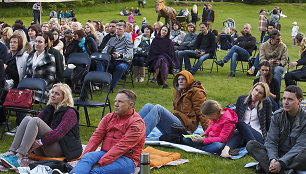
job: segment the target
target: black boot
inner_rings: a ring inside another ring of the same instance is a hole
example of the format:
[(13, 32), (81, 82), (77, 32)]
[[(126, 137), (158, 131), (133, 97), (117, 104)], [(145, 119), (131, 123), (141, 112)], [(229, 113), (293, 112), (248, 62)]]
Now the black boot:
[(222, 67), (224, 66), (224, 62), (222, 60), (220, 61), (215, 61), (216, 64)]
[(235, 77), (235, 73), (233, 72), (231, 72), (229, 76), (230, 77)]

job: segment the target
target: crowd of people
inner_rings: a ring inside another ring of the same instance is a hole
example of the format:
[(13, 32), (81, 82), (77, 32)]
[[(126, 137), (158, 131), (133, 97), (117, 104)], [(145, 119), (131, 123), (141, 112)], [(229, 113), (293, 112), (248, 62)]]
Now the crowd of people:
[[(169, 74), (175, 74), (173, 81), (174, 94), (172, 113), (160, 105), (145, 104), (138, 113), (135, 111), (136, 95), (133, 91), (124, 89), (118, 91), (115, 100), (115, 110), (103, 118), (87, 144), (80, 161), (70, 173), (109, 172), (132, 173), (139, 162), (145, 139), (156, 126), (162, 134), (161, 140), (184, 144), (228, 158), (232, 156), (231, 149), (246, 147), (250, 154), (259, 162), (258, 171), (278, 173), (287, 170), (306, 170), (304, 163), (306, 159), (305, 133), (306, 125), (305, 112), (300, 105), (304, 96), (301, 88), (296, 86), (297, 81), (306, 79), (306, 36), (302, 33), (297, 33), (294, 38), (300, 49), (300, 59), (295, 62), (289, 62), (287, 48), (281, 39), (280, 27), (274, 23), (266, 24), (268, 35), (264, 32), (261, 36), (262, 42), (253, 66), (249, 71), (251, 75), (257, 67), (261, 76), (255, 80), (249, 94), (238, 97), (235, 109), (223, 108), (216, 100), (206, 100), (207, 93), (202, 83), (193, 78), (204, 61), (214, 56), (217, 49), (218, 40), (227, 40), (229, 44), (220, 47), (230, 49), (223, 59), (215, 62), (222, 67), (231, 60), (230, 77), (235, 77), (237, 61), (249, 59), (256, 47), (256, 38), (251, 34), (252, 28), (250, 24), (245, 24), (240, 37), (235, 29), (225, 29), (224, 34), (230, 35), (230, 38), (218, 37), (213, 30), (214, 12), (209, 3), (203, 14), (203, 21), (199, 24), (200, 32), (196, 34), (196, 23), (188, 23), (188, 33), (183, 32), (179, 22), (173, 22), (171, 28), (158, 21), (152, 26), (147, 23), (145, 18), (140, 28), (135, 21), (113, 20), (103, 25), (102, 21), (89, 21), (84, 25), (75, 19), (71, 21), (63, 18), (59, 25), (51, 19), (56, 13), (53, 9), (50, 14), (50, 21), (39, 24), (33, 23), (27, 28), (20, 19), (11, 26), (4, 22), (0, 22), (1, 39), (0, 46), (0, 76), (1, 92), (5, 96), (8, 90), (17, 87), (22, 78), (42, 78), (47, 85), (45, 93), (35, 92), (34, 100), (39, 100), (43, 95), (43, 102), (47, 104), (37, 117), (30, 117), (21, 113), (17, 115), (17, 127), (14, 140), (6, 156), (1, 157), (1, 163), (7, 167), (18, 167), (23, 157), (33, 152), (41, 156), (56, 157), (65, 156), (68, 161), (81, 156), (82, 152), (80, 137), (78, 111), (74, 109), (71, 88), (64, 82), (63, 73), (68, 67), (67, 62), (73, 53), (84, 53), (90, 55), (97, 52), (108, 54), (111, 58), (110, 62), (106, 61), (91, 61), (90, 71), (112, 72), (111, 92), (115, 88), (125, 72), (132, 68), (135, 82), (143, 82), (145, 78), (145, 67), (154, 74), (150, 82), (159, 84), (164, 88), (170, 88), (167, 83)], [(286, 87), (280, 104), (280, 90), (284, 73)], [(289, 64), (290, 68), (302, 65), (302, 68), (285, 73), (285, 67)], [(200, 135), (193, 135), (200, 123), (204, 132)], [(4, 108), (0, 109), (1, 122), (6, 122)], [(198, 58), (197, 62), (191, 67), (190, 58)], [(190, 134), (192, 138), (186, 138), (181, 134)], [(101, 151), (95, 151), (102, 141)], [(193, 7), (192, 13), (197, 13), (197, 7)], [(259, 15), (265, 15), (262, 10)], [(37, 2), (35, 8), (39, 8)]]

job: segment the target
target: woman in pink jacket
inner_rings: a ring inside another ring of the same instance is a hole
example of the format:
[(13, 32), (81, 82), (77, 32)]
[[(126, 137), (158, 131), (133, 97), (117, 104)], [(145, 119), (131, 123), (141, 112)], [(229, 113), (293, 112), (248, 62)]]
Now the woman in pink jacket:
[(222, 108), (220, 104), (216, 101), (212, 100), (208, 100), (202, 104), (201, 109), (201, 113), (207, 117), (210, 121), (210, 126), (206, 129), (205, 133), (203, 133), (199, 136), (191, 136), (191, 139), (187, 138), (183, 138), (183, 141), (188, 145), (196, 148), (202, 150), (213, 153), (219, 153), (224, 148), (225, 144), (233, 135), (233, 133), (238, 117), (234, 111), (230, 109), (226, 108)]

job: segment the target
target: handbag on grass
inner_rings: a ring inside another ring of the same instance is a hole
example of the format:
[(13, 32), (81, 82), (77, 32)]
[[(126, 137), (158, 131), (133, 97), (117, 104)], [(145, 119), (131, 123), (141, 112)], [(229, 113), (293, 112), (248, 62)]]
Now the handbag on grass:
[(5, 101), (4, 100), (3, 106), (8, 107), (16, 107), (21, 108), (32, 109), (33, 103), (33, 99), (34, 91), (32, 90), (18, 90), (10, 89), (6, 96)]

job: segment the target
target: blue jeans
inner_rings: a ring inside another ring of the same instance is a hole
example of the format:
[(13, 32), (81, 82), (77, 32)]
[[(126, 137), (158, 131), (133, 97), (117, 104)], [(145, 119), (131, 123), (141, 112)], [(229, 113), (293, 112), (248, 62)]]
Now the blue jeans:
[[(116, 87), (123, 74), (127, 71), (128, 71), (129, 67), (130, 67), (128, 63), (117, 61), (110, 61), (109, 66), (109, 71), (110, 69), (113, 73), (112, 82), (111, 87), (114, 88)], [(97, 71), (100, 71), (105, 72), (106, 67), (107, 65), (107, 61), (97, 61)]]
[(261, 143), (263, 143), (263, 138), (261, 134), (250, 126), (246, 124), (246, 123), (242, 121), (238, 121), (235, 125), (237, 129), (238, 130), (234, 131), (234, 136), (225, 144), (228, 146), (232, 149), (234, 148), (241, 147), (245, 146), (247, 142), (248, 142), (251, 140), (255, 140)]
[(279, 109), (279, 105), (269, 94), (269, 98), (272, 104), (272, 110), (273, 112)]
[(199, 58), (198, 59), (197, 63), (195, 64), (193, 68), (191, 68), (191, 66), (190, 59), (188, 58), (192, 57), (196, 58), (197, 56), (197, 54), (193, 51), (195, 50), (186, 50), (181, 53), (179, 53), (182, 57), (184, 60), (185, 65), (185, 69), (189, 70), (192, 74), (195, 74), (197, 71), (201, 66), (204, 61), (209, 58), (210, 54), (209, 53), (205, 54)]
[(281, 66), (277, 66), (273, 67), (273, 73), (274, 73), (273, 77), (278, 80), (278, 82), (281, 89), (281, 85), (282, 75), (285, 71), (285, 68)]
[(165, 108), (158, 104), (156, 105), (155, 106), (149, 103), (147, 103), (138, 113), (143, 119), (145, 123), (146, 129), (146, 135), (147, 137), (156, 126), (160, 131), (162, 134), (166, 134), (173, 133), (171, 126), (174, 122), (175, 123), (182, 126), (182, 124), (179, 119)]
[(246, 50), (236, 45), (234, 45), (230, 50), (226, 56), (224, 57), (222, 61), (225, 63), (229, 61), (230, 59), (231, 61), (231, 72), (234, 73), (235, 73), (236, 69), (236, 61), (239, 60), (248, 60), (250, 56), (249, 52)]
[(256, 68), (260, 68), (258, 67), (259, 65), (259, 59), (260, 51), (258, 51), (258, 55), (257, 53), (253, 66)]
[(215, 142), (206, 145), (202, 143), (198, 143), (194, 142), (189, 138), (183, 138), (183, 142), (184, 141), (186, 145), (199, 149), (204, 151), (213, 153), (217, 153), (221, 152), (225, 145), (225, 143)]
[(40, 12), (38, 11), (33, 11), (34, 17), (34, 22), (38, 23), (36, 24), (40, 23)]
[(138, 66), (143, 67), (145, 66), (145, 61), (146, 57), (142, 56), (134, 56), (133, 62), (132, 62), (134, 66)]
[(122, 156), (117, 159), (113, 162), (103, 167), (98, 167), (94, 169), (91, 168), (100, 160), (101, 156), (102, 157), (107, 153), (103, 151), (96, 151), (94, 152), (90, 152), (85, 154), (77, 164), (70, 172), (70, 174), (74, 173), (79, 174), (88, 173), (95, 174), (109, 174), (107, 173), (116, 174), (130, 174), (134, 172), (136, 167), (134, 161), (129, 158), (125, 156)]

